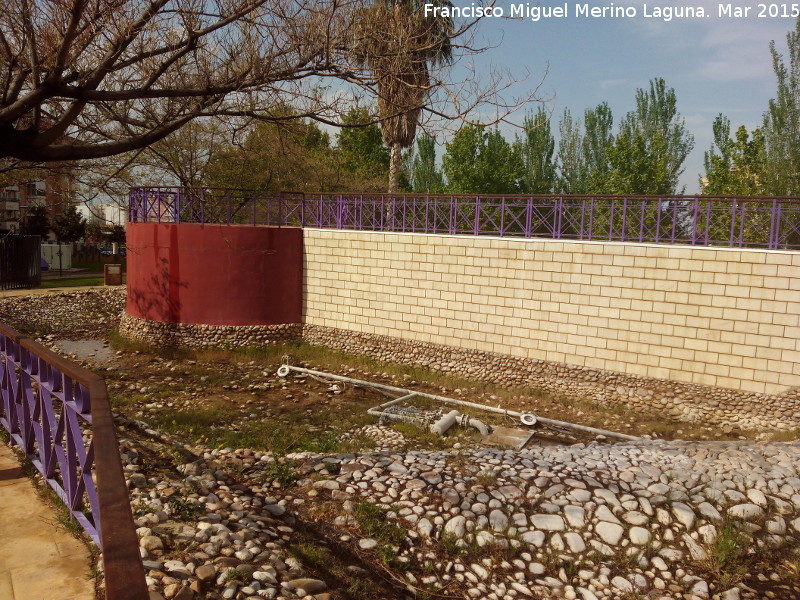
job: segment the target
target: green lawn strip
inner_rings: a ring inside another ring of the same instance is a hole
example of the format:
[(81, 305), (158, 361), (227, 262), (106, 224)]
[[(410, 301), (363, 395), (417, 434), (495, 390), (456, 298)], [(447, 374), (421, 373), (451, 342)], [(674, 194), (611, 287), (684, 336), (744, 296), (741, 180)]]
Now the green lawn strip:
[[(103, 285), (104, 283), (103, 277), (87, 277), (83, 278), (69, 278), (51, 279), (43, 280), (40, 287), (46, 289), (64, 287), (75, 287), (98, 286)], [(126, 283), (126, 277), (123, 277), (123, 283)]]

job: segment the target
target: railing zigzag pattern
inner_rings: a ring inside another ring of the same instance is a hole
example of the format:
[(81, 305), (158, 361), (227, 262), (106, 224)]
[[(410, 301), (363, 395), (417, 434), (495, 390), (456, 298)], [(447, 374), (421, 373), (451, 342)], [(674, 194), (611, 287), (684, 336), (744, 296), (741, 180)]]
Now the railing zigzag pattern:
[(733, 198), (706, 196), (432, 196), (421, 195), (309, 194), (286, 193), (275, 195), (239, 190), (220, 190), (201, 188), (157, 188), (139, 187), (130, 191), (130, 222), (207, 223), (288, 226), (413, 233), (559, 239), (587, 241), (622, 242), (800, 250), (800, 199), (759, 197)]
[(63, 502), (67, 509), (102, 552), (106, 583), (106, 600), (146, 600), (148, 595), (124, 477), (105, 382), (100, 378), (0, 323), (0, 425), (7, 430), (12, 444), (17, 446)]

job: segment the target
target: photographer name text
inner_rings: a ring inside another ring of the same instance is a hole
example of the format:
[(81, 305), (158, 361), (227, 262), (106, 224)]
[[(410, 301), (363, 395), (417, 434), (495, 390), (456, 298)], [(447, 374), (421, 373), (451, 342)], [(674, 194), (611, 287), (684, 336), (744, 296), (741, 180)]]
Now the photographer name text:
[(565, 3), (556, 5), (545, 5), (529, 3), (513, 3), (506, 6), (475, 4), (458, 6), (427, 3), (423, 5), (424, 17), (431, 17), (477, 19), (482, 18), (497, 18), (526, 19), (536, 22), (547, 19), (562, 18), (593, 19), (619, 19), (652, 18), (668, 22), (673, 20), (715, 18), (725, 19), (778, 18), (794, 19), (800, 16), (800, 4), (775, 4), (761, 3), (750, 5), (736, 5), (729, 3), (719, 3), (716, 9), (702, 6), (678, 5), (652, 5), (644, 4), (640, 6), (616, 5), (612, 2), (601, 6), (584, 3)]

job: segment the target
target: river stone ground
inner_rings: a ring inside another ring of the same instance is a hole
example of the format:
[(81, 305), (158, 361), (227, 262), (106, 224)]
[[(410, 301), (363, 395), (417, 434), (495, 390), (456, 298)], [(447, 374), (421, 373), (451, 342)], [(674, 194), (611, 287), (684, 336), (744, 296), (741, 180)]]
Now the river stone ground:
[[(301, 395), (300, 388), (276, 380), (273, 365), (221, 363), (217, 379), (211, 369), (193, 384), (177, 376), (195, 365), (120, 351), (119, 364), (101, 367), (118, 406), (122, 456), (148, 584), (155, 598), (179, 599), (338, 598), (684, 598), (800, 598), (798, 543), (800, 532), (799, 444), (748, 440), (724, 441), (645, 440), (620, 444), (583, 443), (518, 451), (482, 448), (460, 441), (445, 449), (414, 448), (400, 431), (368, 422), (344, 434), (370, 448), (346, 453), (298, 452), (280, 456), (259, 448), (215, 448), (195, 432), (183, 432), (166, 418), (191, 402), (211, 402), (205, 393), (216, 380), (214, 403), (239, 401), (246, 419), (282, 419), (281, 403), (293, 404)], [(50, 345), (79, 333), (101, 335), (114, 325), (113, 302), (76, 294), (73, 307), (54, 312), (46, 303), (0, 308), (4, 318), (34, 334), (41, 311), (41, 340)], [(338, 395), (321, 392), (308, 407), (336, 416)]]

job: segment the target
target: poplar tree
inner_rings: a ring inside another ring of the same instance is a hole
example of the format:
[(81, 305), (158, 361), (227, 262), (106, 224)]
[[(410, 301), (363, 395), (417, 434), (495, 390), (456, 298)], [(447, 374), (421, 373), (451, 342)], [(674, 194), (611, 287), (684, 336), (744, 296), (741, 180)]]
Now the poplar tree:
[(522, 173), (519, 185), (519, 192), (533, 194), (547, 194), (553, 191), (556, 179), (556, 167), (553, 161), (555, 141), (551, 131), (550, 118), (544, 108), (540, 107), (534, 115), (526, 115), (523, 124), (524, 132), (522, 138), (517, 138), (515, 145), (522, 163)]
[(678, 179), (684, 170), (683, 163), (694, 145), (694, 137), (686, 130), (685, 122), (677, 110), (677, 98), (673, 88), (667, 88), (664, 79), (651, 80), (648, 90), (638, 89), (636, 95), (636, 108), (628, 113), (623, 120), (609, 155), (612, 171), (611, 182), (614, 193), (625, 194), (648, 194), (671, 195), (678, 193)]
[(798, 19), (795, 30), (787, 34), (788, 56), (788, 67), (783, 56), (777, 51), (774, 41), (770, 43), (773, 65), (777, 80), (777, 97), (770, 100), (768, 110), (765, 114), (763, 129), (765, 141), (766, 157), (765, 188), (767, 193), (784, 196), (800, 195), (800, 19)]
[(586, 181), (584, 187), (585, 193), (594, 194), (606, 194), (614, 192), (611, 176), (610, 154), (614, 143), (614, 136), (612, 130), (614, 121), (611, 109), (606, 102), (602, 102), (595, 108), (586, 110), (584, 116), (584, 128), (585, 132), (582, 142)]
[(728, 195), (735, 196), (760, 195), (764, 193), (765, 147), (763, 132), (759, 129), (754, 130), (751, 135), (744, 126), (740, 126), (735, 133), (735, 138), (731, 138), (731, 125), (729, 119), (721, 114), (716, 117), (713, 124), (714, 144), (704, 157), (704, 163), (706, 174), (703, 189), (703, 194), (714, 195)]
[(583, 143), (582, 127), (580, 121), (574, 121), (568, 108), (565, 109), (559, 125), (559, 135), (560, 139), (557, 157), (558, 175), (556, 183), (556, 192), (564, 194), (581, 194), (586, 193), (586, 164), (582, 149)]
[(417, 193), (425, 193), (436, 194), (444, 192), (444, 183), (442, 173), (436, 168), (436, 155), (435, 140), (432, 136), (426, 135), (422, 135), (417, 140), (417, 147), (411, 161), (412, 169), (412, 190)]

